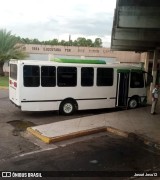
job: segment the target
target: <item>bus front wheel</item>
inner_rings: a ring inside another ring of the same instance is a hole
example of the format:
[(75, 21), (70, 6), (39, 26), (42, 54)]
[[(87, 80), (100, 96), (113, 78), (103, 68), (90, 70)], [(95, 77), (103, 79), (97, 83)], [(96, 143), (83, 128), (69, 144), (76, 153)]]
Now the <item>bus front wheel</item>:
[(129, 100), (129, 102), (128, 106), (130, 109), (134, 109), (138, 107), (138, 100), (135, 98), (133, 98)]
[(76, 108), (74, 101), (70, 100), (66, 100), (62, 102), (60, 106), (60, 113), (66, 115), (71, 115), (75, 112)]

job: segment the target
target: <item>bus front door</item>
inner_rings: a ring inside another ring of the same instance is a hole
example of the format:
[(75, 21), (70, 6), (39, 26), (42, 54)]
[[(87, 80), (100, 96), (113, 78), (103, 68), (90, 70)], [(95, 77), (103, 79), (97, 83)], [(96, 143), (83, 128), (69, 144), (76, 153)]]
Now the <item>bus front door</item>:
[(119, 72), (117, 75), (117, 87), (116, 102), (116, 106), (119, 107), (127, 107), (128, 94), (129, 78), (129, 72)]

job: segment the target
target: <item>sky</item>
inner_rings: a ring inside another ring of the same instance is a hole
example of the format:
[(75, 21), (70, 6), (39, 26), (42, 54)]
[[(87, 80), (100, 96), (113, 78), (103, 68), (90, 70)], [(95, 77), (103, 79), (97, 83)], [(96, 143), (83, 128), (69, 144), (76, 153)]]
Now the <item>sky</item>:
[(12, 32), (12, 34), (25, 38), (36, 38), (42, 41), (45, 40), (50, 40), (55, 38), (59, 40), (59, 41), (64, 40), (68, 41), (70, 34), (73, 41), (79, 37), (83, 37), (94, 40), (96, 38), (101, 38), (103, 43), (103, 47), (110, 47), (111, 34), (113, 19), (114, 10), (116, 5), (116, 0), (0, 0), (1, 4), (0, 17), (0, 29), (5, 29)]

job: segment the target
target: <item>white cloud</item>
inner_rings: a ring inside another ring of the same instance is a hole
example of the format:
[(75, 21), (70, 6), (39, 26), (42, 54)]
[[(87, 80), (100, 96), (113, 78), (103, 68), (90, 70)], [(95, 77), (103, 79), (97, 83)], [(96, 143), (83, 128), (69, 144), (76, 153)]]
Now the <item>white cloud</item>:
[(111, 36), (111, 31), (113, 18), (113, 14), (115, 6), (116, 0), (56, 0), (8, 0), (1, 0), (0, 23), (0, 28), (5, 28), (12, 31), (12, 33), (18, 35), (22, 37), (37, 38), (41, 40), (46, 40), (56, 38), (67, 40), (70, 33), (74, 37), (79, 37), (79, 36), (88, 38), (91, 37), (100, 37), (105, 44), (110, 43), (106, 37)]

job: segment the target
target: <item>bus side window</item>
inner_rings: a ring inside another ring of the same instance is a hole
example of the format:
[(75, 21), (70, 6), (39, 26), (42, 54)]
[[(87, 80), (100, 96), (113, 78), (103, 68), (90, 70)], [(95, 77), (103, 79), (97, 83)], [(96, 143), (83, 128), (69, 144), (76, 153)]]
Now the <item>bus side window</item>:
[(40, 70), (39, 66), (33, 65), (24, 65), (23, 70), (23, 82), (25, 87), (39, 87), (40, 85)]
[(94, 76), (94, 69), (91, 67), (82, 67), (81, 70), (81, 86), (93, 86)]
[(17, 80), (17, 65), (15, 64), (11, 64), (10, 67), (10, 77), (15, 80)]
[(41, 69), (41, 86), (44, 87), (52, 87), (56, 86), (56, 68), (52, 66), (42, 66)]
[(75, 87), (77, 84), (77, 68), (75, 67), (58, 67), (57, 70), (57, 83), (59, 87)]
[(144, 86), (144, 73), (140, 72), (131, 72), (131, 76), (130, 87), (133, 88), (143, 88)]
[(113, 84), (113, 68), (97, 68), (97, 86), (112, 86)]

